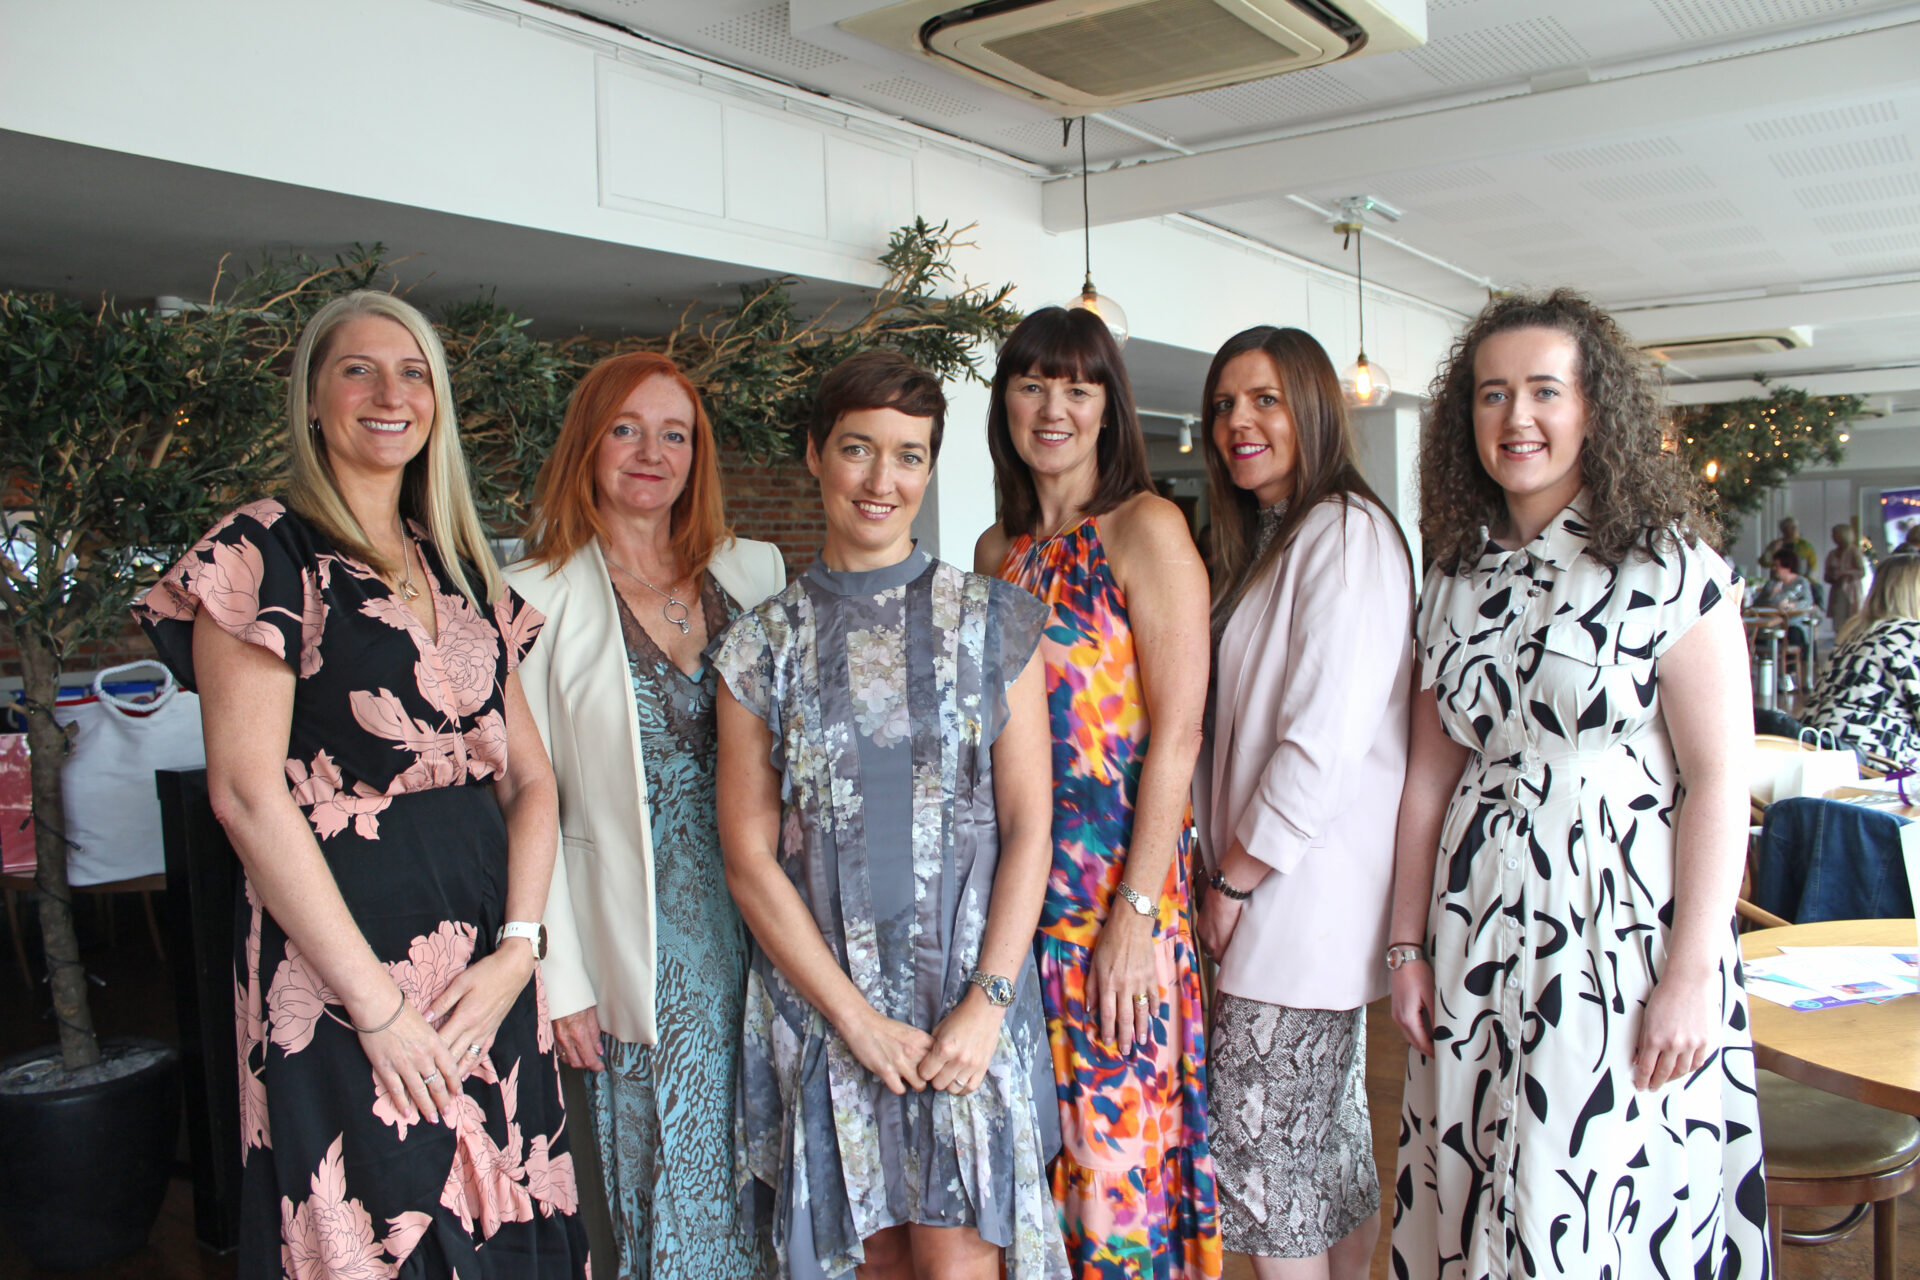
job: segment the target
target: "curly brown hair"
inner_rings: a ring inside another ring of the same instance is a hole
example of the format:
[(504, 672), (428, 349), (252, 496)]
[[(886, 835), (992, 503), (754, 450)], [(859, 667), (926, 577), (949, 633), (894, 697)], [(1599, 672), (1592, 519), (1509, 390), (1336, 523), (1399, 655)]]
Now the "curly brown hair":
[(1431, 385), (1419, 459), (1420, 531), (1430, 566), (1449, 574), (1476, 560), (1484, 548), (1482, 528), (1499, 526), (1507, 515), (1504, 494), (1480, 463), (1474, 432), (1474, 364), (1481, 343), (1495, 334), (1525, 328), (1547, 328), (1567, 334), (1576, 344), (1587, 424), (1579, 462), (1591, 502), (1587, 553), (1609, 565), (1617, 565), (1635, 550), (1653, 551), (1718, 536), (1708, 491), (1663, 444), (1664, 413), (1652, 369), (1613, 318), (1580, 293), (1563, 288), (1544, 294), (1516, 295), (1492, 301), (1460, 336)]

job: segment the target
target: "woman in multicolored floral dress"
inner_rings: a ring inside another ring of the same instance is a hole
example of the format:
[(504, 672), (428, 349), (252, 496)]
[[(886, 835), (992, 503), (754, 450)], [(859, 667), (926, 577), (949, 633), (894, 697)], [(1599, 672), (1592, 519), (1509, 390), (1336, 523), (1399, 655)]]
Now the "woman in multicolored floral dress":
[(974, 565), (1032, 591), (1054, 610), (1042, 641), (1053, 738), (1053, 866), (1037, 944), (1065, 1147), (1051, 1174), (1076, 1274), (1086, 1280), (1218, 1276), (1222, 1265), (1213, 1168), (1208, 1146), (1204, 1014), (1193, 939), (1187, 804), (1209, 681), (1208, 578), (1179, 508), (1153, 493), (1124, 363), (1104, 324), (1088, 312), (1047, 307), (1024, 320), (1001, 349), (988, 424), (1002, 518), (978, 542)]
[(286, 501), (253, 501), (217, 523), (136, 608), (164, 661), (201, 696), (212, 801), (247, 873), (235, 962), (243, 1155), (239, 1273), (243, 1277), (584, 1277), (588, 1266), (553, 1044), (536, 967), (557, 833), (554, 781), (515, 671), (544, 620), (500, 580), (470, 499), (441, 345), (417, 310), (384, 293), (351, 293), (310, 320), (294, 355), (289, 388), (292, 480)]
[(755, 1222), (770, 1229), (784, 1276), (949, 1277), (1064, 1280), (1068, 1273), (1044, 1168), (1058, 1141), (1038, 982), (1030, 947), (1046, 886), (1049, 817), (1043, 677), (1036, 647), (1047, 610), (1025, 592), (930, 559), (910, 535), (939, 446), (946, 404), (936, 379), (894, 353), (869, 352), (842, 363), (823, 380), (806, 454), (821, 487), (828, 535), (820, 559), (781, 593), (737, 619), (713, 652), (720, 677), (718, 814), (728, 882), (756, 941), (748, 976), (739, 1111), (743, 1181)]

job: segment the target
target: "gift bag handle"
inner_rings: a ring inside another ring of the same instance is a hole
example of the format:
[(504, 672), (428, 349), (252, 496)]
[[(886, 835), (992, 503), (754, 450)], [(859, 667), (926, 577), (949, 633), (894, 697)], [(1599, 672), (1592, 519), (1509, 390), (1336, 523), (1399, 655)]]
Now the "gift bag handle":
[(1840, 744), (1836, 733), (1831, 729), (1806, 726), (1799, 731), (1798, 739), (1800, 747), (1806, 751), (1840, 750)]
[[(92, 682), (91, 691), (103, 706), (115, 713), (125, 715), (147, 715), (164, 707), (179, 690), (171, 668), (151, 658), (104, 669), (97, 674)], [(128, 673), (150, 669), (157, 670), (161, 677), (154, 695), (150, 701), (122, 698), (106, 691), (105, 684), (109, 679), (120, 677)]]

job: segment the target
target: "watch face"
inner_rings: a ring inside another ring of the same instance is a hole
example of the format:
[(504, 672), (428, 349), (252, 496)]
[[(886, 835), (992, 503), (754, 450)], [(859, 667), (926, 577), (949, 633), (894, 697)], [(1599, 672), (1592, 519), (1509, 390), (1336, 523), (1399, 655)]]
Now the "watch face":
[(977, 972), (969, 976), (971, 981), (981, 988), (989, 1002), (996, 1007), (1005, 1007), (1011, 1004), (1014, 998), (1015, 990), (1011, 981), (1005, 977)]

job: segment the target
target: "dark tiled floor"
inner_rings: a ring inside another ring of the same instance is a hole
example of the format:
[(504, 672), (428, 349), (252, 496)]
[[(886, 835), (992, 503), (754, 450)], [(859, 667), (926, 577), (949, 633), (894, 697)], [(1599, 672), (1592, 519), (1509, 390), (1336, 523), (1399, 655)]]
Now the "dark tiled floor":
[[(96, 1025), (106, 1034), (136, 1034), (171, 1040), (175, 1034), (171, 977), (149, 940), (137, 897), (122, 895), (113, 900), (111, 923), (103, 900), (83, 900), (80, 910), (84, 948), (88, 964), (106, 983), (92, 989)], [(181, 1166), (148, 1246), (114, 1266), (81, 1273), (45, 1273), (34, 1268), (0, 1235), (0, 1277), (19, 1280), (231, 1280), (236, 1275), (232, 1258), (215, 1256), (197, 1244), (193, 1234), (191, 1195)], [(1382, 1002), (1370, 1008), (1368, 1085), (1376, 1155), (1382, 1166), (1383, 1192), (1389, 1213), (1406, 1045)], [(0, 1057), (53, 1040), (42, 987), (27, 989), (12, 961), (10, 936), (0, 955)], [(1788, 1248), (1779, 1273), (1782, 1280), (1872, 1280), (1870, 1222), (1845, 1241), (1818, 1248)], [(1920, 1190), (1901, 1199), (1901, 1275), (1920, 1276)], [(1384, 1226), (1371, 1271), (1372, 1280), (1388, 1280), (1387, 1230)], [(1227, 1280), (1252, 1280), (1248, 1260), (1234, 1255), (1227, 1263)], [(1832, 1220), (1822, 1211), (1808, 1214), (1809, 1224)], [(164, 895), (156, 895), (156, 907), (164, 911)]]

